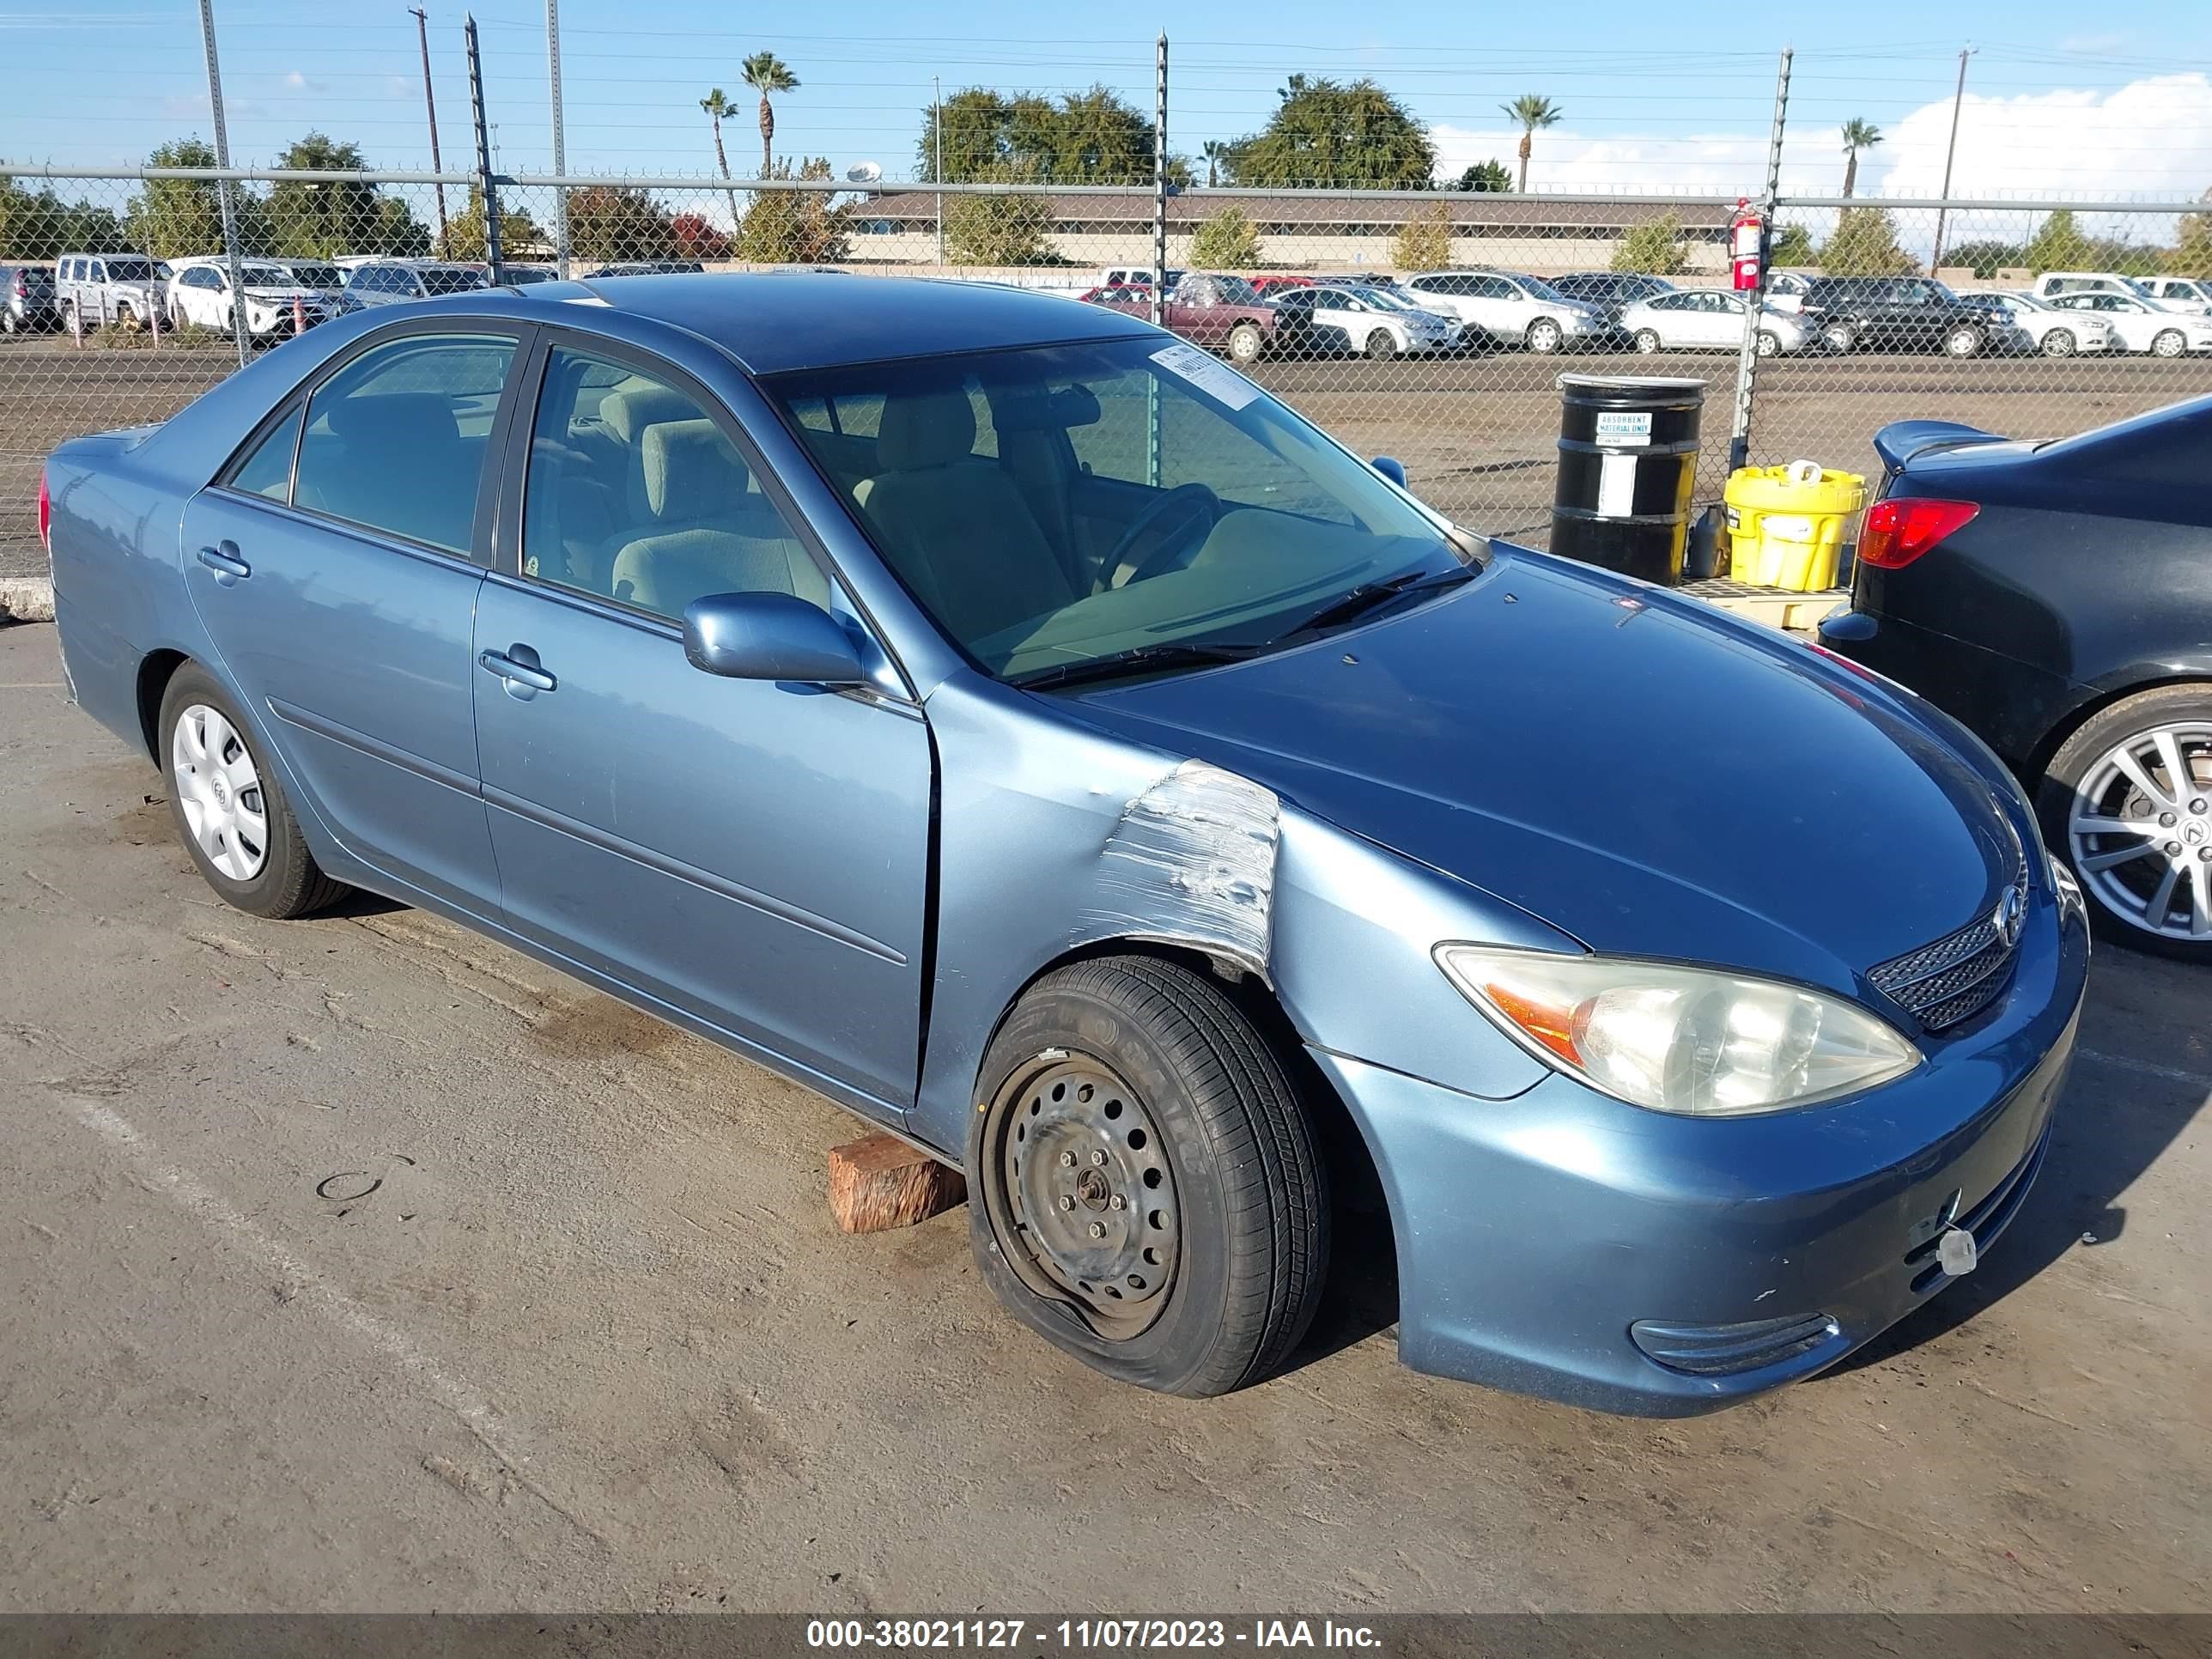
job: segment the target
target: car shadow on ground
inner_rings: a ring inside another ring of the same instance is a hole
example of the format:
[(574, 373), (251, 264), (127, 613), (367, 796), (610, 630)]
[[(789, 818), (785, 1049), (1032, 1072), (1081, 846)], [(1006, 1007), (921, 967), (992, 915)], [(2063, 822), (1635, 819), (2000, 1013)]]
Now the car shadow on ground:
[[(1978, 1268), (1824, 1374), (1832, 1377), (1875, 1364), (1954, 1331), (2031, 1280), (2069, 1249), (2107, 1247), (2122, 1237), (2129, 1222), (2123, 1196), (2209, 1104), (2205, 1058), (2187, 1052), (2190, 1011), (2211, 984), (2201, 969), (2100, 945), (2081, 1042), (2054, 1118), (2051, 1143), (2041, 1173), (2019, 1214)], [(2160, 1017), (2144, 1007), (2163, 1002), (2172, 1017)]]

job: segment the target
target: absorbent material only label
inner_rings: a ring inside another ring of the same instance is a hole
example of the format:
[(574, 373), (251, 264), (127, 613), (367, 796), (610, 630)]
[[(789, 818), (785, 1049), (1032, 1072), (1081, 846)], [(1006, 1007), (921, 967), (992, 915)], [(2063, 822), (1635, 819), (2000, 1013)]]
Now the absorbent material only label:
[(1244, 408), (1260, 395), (1259, 387), (1200, 348), (1181, 342), (1152, 354), (1152, 361), (1234, 411)]
[(1596, 416), (1595, 440), (1599, 444), (1627, 447), (1648, 446), (1651, 440), (1652, 417), (1650, 411), (1601, 411)]

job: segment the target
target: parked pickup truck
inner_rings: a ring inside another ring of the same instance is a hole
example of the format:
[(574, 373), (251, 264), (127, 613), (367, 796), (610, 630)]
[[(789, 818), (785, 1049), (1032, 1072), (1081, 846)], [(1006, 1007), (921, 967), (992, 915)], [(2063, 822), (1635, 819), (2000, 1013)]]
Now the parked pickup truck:
[[(1170, 289), (1159, 321), (1176, 334), (1197, 344), (1223, 351), (1240, 365), (1255, 362), (1276, 343), (1277, 313), (1245, 278), (1231, 275), (1188, 272)], [(1150, 319), (1152, 301), (1149, 286), (1115, 285), (1091, 289), (1084, 300)]]
[(129, 329), (139, 326), (157, 315), (164, 302), (167, 273), (161, 264), (140, 254), (64, 254), (58, 262), (56, 286), (58, 314), (64, 327), (91, 327), (112, 321)]

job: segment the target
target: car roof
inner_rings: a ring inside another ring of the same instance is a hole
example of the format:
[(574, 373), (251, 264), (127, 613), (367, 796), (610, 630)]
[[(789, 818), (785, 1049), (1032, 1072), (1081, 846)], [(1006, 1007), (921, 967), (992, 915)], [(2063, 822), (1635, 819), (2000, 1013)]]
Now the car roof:
[(732, 354), (750, 374), (764, 374), (896, 358), (1130, 337), (1150, 326), (1104, 307), (1071, 305), (1057, 295), (931, 278), (860, 277), (841, 272), (793, 271), (628, 276), (602, 284), (593, 280), (533, 284), (515, 292), (517, 310), (573, 322), (574, 301), (594, 299), (612, 309), (659, 321), (709, 339)]

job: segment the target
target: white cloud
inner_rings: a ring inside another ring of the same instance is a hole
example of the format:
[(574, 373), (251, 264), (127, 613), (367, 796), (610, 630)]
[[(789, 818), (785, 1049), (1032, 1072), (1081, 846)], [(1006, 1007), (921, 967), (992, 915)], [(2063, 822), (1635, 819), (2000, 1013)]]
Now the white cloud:
[[(1531, 191), (1710, 192), (1752, 189), (1762, 175), (1765, 146), (1764, 136), (1735, 135), (1581, 137), (1570, 126), (1540, 131), (1534, 137), (1528, 182)], [(1493, 159), (1517, 175), (1518, 127), (1463, 127), (1440, 123), (1430, 130), (1439, 155), (1438, 176), (1453, 180), (1470, 164)]]

